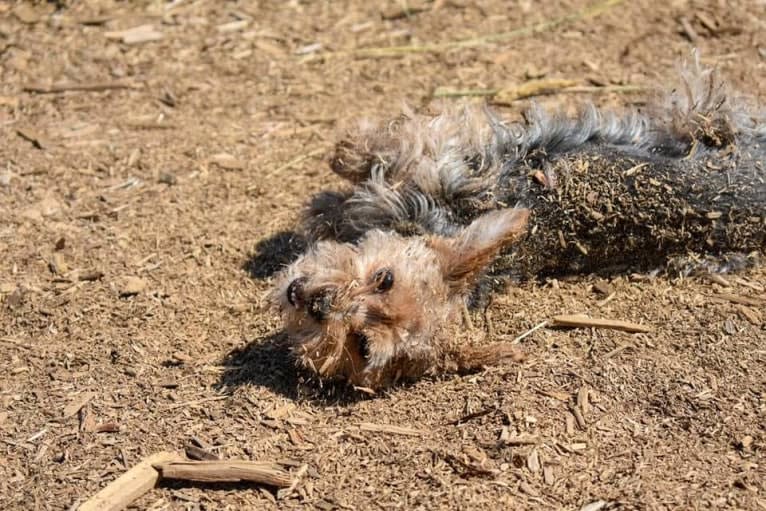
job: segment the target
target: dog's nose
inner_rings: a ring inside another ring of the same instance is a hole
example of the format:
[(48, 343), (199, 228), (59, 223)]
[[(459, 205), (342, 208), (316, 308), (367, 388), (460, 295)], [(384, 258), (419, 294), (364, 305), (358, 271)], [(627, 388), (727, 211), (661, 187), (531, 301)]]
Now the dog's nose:
[(316, 321), (323, 321), (329, 313), (332, 306), (333, 296), (331, 292), (325, 291), (320, 291), (309, 298), (307, 305), (307, 311)]

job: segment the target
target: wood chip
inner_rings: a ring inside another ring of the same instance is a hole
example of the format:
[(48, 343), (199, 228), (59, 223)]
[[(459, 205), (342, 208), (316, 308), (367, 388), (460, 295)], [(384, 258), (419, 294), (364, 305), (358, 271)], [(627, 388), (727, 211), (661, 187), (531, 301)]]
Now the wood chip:
[(691, 43), (697, 43), (698, 36), (696, 32), (691, 25), (687, 17), (683, 16), (679, 18), (679, 22), (681, 25), (682, 30), (684, 34)]
[(504, 441), (508, 445), (534, 445), (539, 443), (540, 441), (539, 437), (531, 435), (522, 434), (522, 435), (511, 436)]
[(610, 351), (604, 355), (604, 359), (609, 359), (617, 355), (623, 351), (627, 349), (635, 348), (634, 344), (629, 343), (625, 343), (618, 346)]
[(589, 413), (589, 391), (586, 386), (582, 386), (578, 391), (576, 401), (579, 408), (584, 416)]
[(147, 283), (144, 279), (137, 277), (132, 276), (124, 279), (124, 280), (120, 289), (120, 297), (127, 297), (139, 294), (146, 289)]
[(163, 34), (155, 29), (153, 25), (147, 24), (120, 31), (108, 32), (104, 34), (107, 39), (118, 40), (125, 44), (132, 45), (155, 41), (159, 40), (163, 38)]
[(741, 315), (748, 321), (754, 325), (758, 326), (762, 324), (761, 315), (757, 312), (745, 305), (737, 305), (737, 308)]
[(287, 472), (275, 464), (266, 462), (259, 462), (240, 460), (220, 460), (198, 461), (171, 460), (166, 462), (157, 462), (152, 465), (160, 472), (162, 479), (171, 479), (202, 482), (255, 482), (279, 488), (289, 488), (293, 482), (293, 477)]
[(55, 252), (52, 256), (49, 262), (49, 268), (53, 274), (59, 275), (63, 275), (69, 271), (68, 265), (67, 265), (63, 255), (59, 252)]
[(99, 280), (105, 276), (103, 272), (95, 270), (91, 270), (82, 273), (77, 276), (80, 281), (94, 281)]
[(63, 418), (66, 419), (74, 416), (87, 404), (97, 395), (95, 392), (86, 392), (75, 398), (72, 402), (65, 407), (63, 411)]
[(295, 409), (295, 405), (291, 403), (287, 403), (274, 409), (270, 411), (265, 413), (264, 416), (269, 419), (277, 420), (285, 418), (289, 413)]
[(605, 507), (607, 503), (606, 502), (602, 500), (598, 500), (585, 505), (581, 507), (580, 511), (598, 511)]
[(81, 409), (79, 413), (79, 431), (84, 432), (95, 432), (97, 425), (95, 419), (92, 413), (90, 413), (89, 407), (86, 406)]
[(99, 424), (95, 427), (94, 431), (97, 433), (112, 433), (120, 431), (120, 427), (118, 423), (112, 422), (108, 422)]
[(546, 485), (552, 486), (555, 482), (555, 476), (553, 471), (553, 467), (550, 465), (545, 465), (543, 468), (543, 478)]
[(579, 407), (575, 406), (572, 408), (572, 412), (577, 423), (577, 424), (581, 430), (587, 430), (587, 424), (585, 421), (581, 411)]
[(185, 446), (185, 452), (188, 458), (199, 461), (208, 461), (217, 460), (220, 458), (213, 453), (201, 447), (194, 445), (190, 443)]
[(618, 330), (630, 333), (645, 333), (652, 332), (653, 328), (634, 323), (620, 320), (602, 319), (591, 318), (581, 315), (560, 315), (552, 318), (552, 326), (557, 327), (586, 328), (597, 328)]
[(540, 471), (540, 463), (538, 451), (537, 449), (533, 449), (527, 457), (527, 467), (531, 472), (536, 473)]
[(160, 452), (145, 459), (108, 485), (78, 508), (78, 511), (118, 511), (124, 509), (155, 486), (159, 479), (160, 475), (153, 465), (165, 463), (180, 459), (179, 455), (171, 452)]
[(545, 396), (550, 397), (562, 402), (568, 402), (572, 396), (568, 393), (563, 391), (557, 391), (553, 390), (551, 391), (541, 390), (537, 390), (540, 394)]
[(712, 298), (721, 301), (727, 301), (732, 303), (750, 306), (761, 307), (766, 306), (766, 300), (758, 298), (746, 296), (737, 295), (729, 293), (720, 293), (711, 297)]
[(719, 285), (726, 288), (731, 287), (731, 283), (728, 282), (724, 277), (719, 274), (714, 273), (710, 273), (706, 275), (707, 280), (711, 282)]
[(599, 280), (593, 284), (593, 290), (598, 293), (602, 295), (607, 296), (614, 292), (613, 286), (604, 280)]
[(568, 436), (572, 436), (574, 434), (575, 430), (575, 417), (571, 414), (568, 413), (565, 418), (565, 423), (566, 433)]
[(395, 426), (385, 424), (365, 423), (361, 423), (359, 426), (360, 430), (370, 432), (377, 432), (386, 433), (409, 436), (421, 436), (426, 433), (423, 431), (405, 427)]
[(236, 158), (232, 155), (225, 153), (220, 153), (210, 157), (209, 161), (217, 165), (226, 170), (240, 170), (245, 168), (245, 162)]
[(248, 27), (251, 21), (247, 20), (238, 20), (223, 24), (217, 26), (217, 31), (220, 33), (228, 33), (240, 31)]

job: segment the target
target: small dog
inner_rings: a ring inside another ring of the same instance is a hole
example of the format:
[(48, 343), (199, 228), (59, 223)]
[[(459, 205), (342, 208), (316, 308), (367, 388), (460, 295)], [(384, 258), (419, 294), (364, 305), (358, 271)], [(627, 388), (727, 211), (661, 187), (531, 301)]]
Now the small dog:
[(525, 122), (507, 124), (485, 109), (466, 107), (431, 117), (407, 113), (391, 123), (363, 126), (357, 134), (338, 144), (330, 167), (353, 185), (345, 191), (321, 193), (311, 200), (302, 224), (312, 243), (308, 251), (279, 275), (269, 299), (281, 312), (298, 362), (323, 378), (342, 378), (354, 385), (375, 389), (426, 374), (468, 371), (489, 364), (524, 358), (512, 345), (498, 343), (473, 347), (454, 340), (464, 306), (486, 275), (511, 274), (524, 277), (628, 267), (648, 269), (680, 258), (687, 270), (695, 265), (721, 271), (746, 263), (766, 248), (766, 121), (761, 111), (731, 93), (712, 71), (701, 69), (697, 63), (682, 69), (682, 84), (644, 112), (609, 113), (588, 105), (578, 116), (549, 115), (535, 107), (525, 114)]

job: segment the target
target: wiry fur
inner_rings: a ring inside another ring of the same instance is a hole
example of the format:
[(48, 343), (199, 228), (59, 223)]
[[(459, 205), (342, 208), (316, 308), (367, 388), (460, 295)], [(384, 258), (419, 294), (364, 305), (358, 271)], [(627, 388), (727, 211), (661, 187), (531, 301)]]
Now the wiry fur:
[[(478, 279), (502, 252), (523, 235), (531, 214), (538, 216), (526, 240), (534, 239), (536, 228), (556, 229), (539, 216), (551, 212), (551, 222), (567, 215), (538, 190), (556, 193), (560, 181), (570, 178), (570, 158), (582, 155), (601, 165), (613, 159), (623, 166), (634, 161), (674, 173), (672, 183), (683, 183), (684, 173), (699, 179), (701, 168), (711, 167), (746, 177), (748, 206), (745, 221), (766, 222), (766, 187), (763, 167), (766, 154), (766, 118), (729, 90), (713, 71), (701, 69), (696, 61), (682, 69), (680, 86), (670, 91), (644, 111), (610, 112), (588, 105), (573, 117), (551, 114), (535, 106), (525, 114), (523, 122), (507, 124), (487, 109), (463, 106), (432, 117), (406, 112), (394, 121), (380, 125), (366, 124), (337, 147), (331, 168), (352, 185), (347, 191), (322, 193), (313, 198), (304, 216), (303, 228), (316, 245), (280, 275), (271, 297), (282, 313), (299, 362), (324, 377), (339, 377), (361, 386), (374, 387), (436, 371), (463, 369), (517, 354), (511, 347), (498, 345), (477, 348), (455, 345), (450, 334), (459, 322), (459, 312)], [(680, 222), (705, 220), (706, 224), (682, 239), (712, 248), (713, 235), (763, 249), (763, 227), (722, 231), (703, 218), (717, 218), (716, 205), (690, 202), (689, 211), (681, 211)], [(683, 257), (658, 230), (659, 242), (647, 251), (669, 250), (665, 258)], [(646, 235), (634, 221), (614, 226), (629, 230), (624, 241), (633, 243), (633, 232)], [(619, 186), (633, 187), (628, 169), (604, 174), (626, 181)], [(393, 284), (381, 286), (381, 275), (393, 276)], [(703, 193), (695, 199), (718, 201)], [(594, 233), (609, 224), (594, 223)], [(539, 169), (534, 180), (529, 178), (530, 169)], [(663, 184), (653, 177), (647, 179), (659, 187)], [(588, 247), (577, 245), (584, 255), (589, 253)], [(601, 254), (598, 247), (590, 247), (591, 254)], [(562, 245), (569, 243), (559, 230)], [(756, 239), (746, 239), (754, 231)]]
[[(713, 70), (700, 68), (697, 60), (682, 67), (680, 85), (661, 94), (645, 111), (608, 112), (587, 104), (575, 118), (549, 113), (535, 105), (526, 112), (523, 123), (505, 124), (493, 113), (485, 108), (464, 105), (433, 117), (406, 112), (393, 122), (380, 125), (362, 124), (358, 132), (339, 144), (331, 165), (334, 171), (356, 185), (341, 197), (334, 192), (320, 194), (313, 199), (304, 216), (304, 227), (310, 239), (331, 239), (353, 241), (370, 229), (378, 227), (409, 234), (437, 233), (450, 236), (479, 213), (495, 209), (500, 197), (510, 205), (526, 202), (528, 192), (523, 181), (531, 159), (544, 163), (557, 155), (588, 147), (609, 146), (618, 148), (626, 153), (659, 159), (689, 157), (699, 159), (736, 141), (738, 149), (746, 151), (740, 169), (747, 172), (766, 155), (766, 114), (732, 92)], [(558, 176), (547, 174), (547, 184), (554, 187)], [(327, 203), (330, 196), (337, 198), (330, 208)]]
[[(505, 210), (495, 212), (480, 219), (453, 238), (435, 236), (406, 238), (394, 233), (372, 230), (356, 245), (324, 241), (318, 243), (286, 270), (277, 280), (270, 298), (283, 311), (286, 329), (300, 363), (323, 377), (341, 377), (356, 385), (373, 388), (438, 370), (466, 370), (487, 359), (518, 358), (519, 354), (512, 346), (497, 345), (480, 348), (456, 345), (451, 342), (451, 334), (464, 302), (466, 290), (496, 254), (524, 230), (527, 216), (526, 210)], [(393, 280), (390, 288), (380, 287), (380, 271), (389, 272)]]

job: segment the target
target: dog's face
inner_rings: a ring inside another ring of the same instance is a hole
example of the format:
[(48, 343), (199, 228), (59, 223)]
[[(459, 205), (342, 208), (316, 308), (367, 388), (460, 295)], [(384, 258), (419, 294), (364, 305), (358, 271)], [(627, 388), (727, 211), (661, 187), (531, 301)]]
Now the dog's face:
[(388, 384), (401, 377), (416, 377), (434, 367), (443, 353), (445, 328), (459, 320), (459, 307), (477, 276), (484, 270), (500, 250), (524, 231), (528, 215), (528, 210), (501, 210), (481, 217), (454, 238), (430, 237), (403, 237), (389, 232), (371, 231), (356, 245), (325, 241), (318, 243), (280, 275), (270, 299), (282, 312), (287, 333), (300, 363), (324, 378), (342, 378), (355, 385), (374, 388)]

